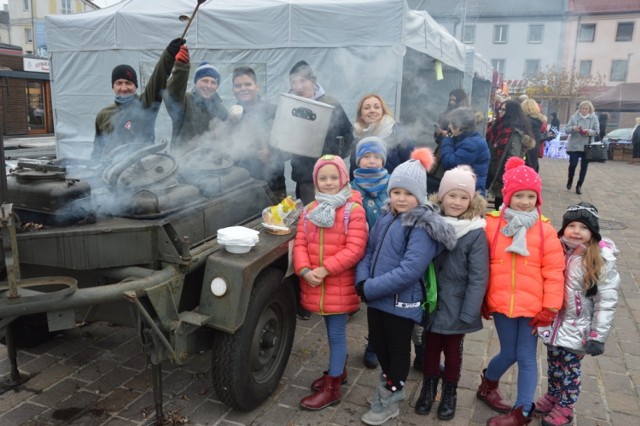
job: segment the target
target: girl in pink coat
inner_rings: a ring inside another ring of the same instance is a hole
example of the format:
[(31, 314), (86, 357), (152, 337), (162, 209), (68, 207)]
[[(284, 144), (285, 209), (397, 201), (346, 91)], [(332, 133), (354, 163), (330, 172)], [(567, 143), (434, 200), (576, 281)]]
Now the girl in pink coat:
[(311, 389), (315, 392), (301, 400), (301, 407), (311, 410), (319, 410), (339, 402), (341, 398), (340, 386), (347, 380), (346, 364), (347, 354), (346, 324), (349, 313), (357, 311), (361, 301), (354, 288), (355, 266), (365, 253), (368, 234), (365, 210), (362, 206), (360, 193), (351, 189), (348, 172), (342, 157), (324, 154), (316, 163), (313, 170), (313, 180), (315, 188), (315, 200), (306, 206), (299, 219), (293, 254), (293, 261), (296, 274), (300, 276), (301, 302), (303, 308), (323, 316), (326, 324), (330, 353), (329, 368), (324, 375), (312, 383)]

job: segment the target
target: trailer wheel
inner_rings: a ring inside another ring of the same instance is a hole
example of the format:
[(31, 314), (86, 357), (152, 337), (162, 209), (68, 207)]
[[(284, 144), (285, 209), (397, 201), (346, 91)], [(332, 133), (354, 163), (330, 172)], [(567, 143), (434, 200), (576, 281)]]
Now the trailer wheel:
[(217, 333), (214, 341), (211, 366), (213, 387), (218, 397), (223, 403), (243, 411), (249, 411), (257, 407), (271, 395), (278, 385), (287, 363), (292, 347), (296, 323), (295, 308), (296, 304), (292, 286), (283, 280), (283, 273), (275, 269), (267, 269), (260, 274), (254, 283), (246, 317), (243, 325), (234, 334)]

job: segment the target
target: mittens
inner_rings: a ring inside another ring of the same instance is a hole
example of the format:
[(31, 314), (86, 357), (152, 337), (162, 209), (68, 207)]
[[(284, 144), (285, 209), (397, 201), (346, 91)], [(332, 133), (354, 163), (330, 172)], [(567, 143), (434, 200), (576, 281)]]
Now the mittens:
[(189, 54), (188, 47), (185, 45), (181, 45), (179, 51), (176, 55), (174, 59), (178, 62), (185, 63), (189, 63)]
[(482, 317), (486, 320), (490, 320), (492, 316), (486, 303), (483, 303), (481, 306), (481, 313)]
[(548, 308), (543, 308), (528, 324), (534, 328), (541, 327), (547, 327), (551, 325), (556, 317), (557, 313), (553, 311)]
[(173, 40), (172, 40), (166, 48), (168, 53), (175, 59), (180, 50), (180, 47), (186, 43), (186, 40), (181, 38), (177, 38)]
[(586, 353), (590, 355), (595, 356), (601, 355), (604, 351), (604, 342), (601, 342), (593, 340), (589, 340), (586, 342), (585, 349)]
[(365, 281), (361, 281), (357, 283), (356, 282), (355, 288), (356, 292), (360, 297), (362, 300), (366, 302), (366, 298), (364, 292), (364, 287)]

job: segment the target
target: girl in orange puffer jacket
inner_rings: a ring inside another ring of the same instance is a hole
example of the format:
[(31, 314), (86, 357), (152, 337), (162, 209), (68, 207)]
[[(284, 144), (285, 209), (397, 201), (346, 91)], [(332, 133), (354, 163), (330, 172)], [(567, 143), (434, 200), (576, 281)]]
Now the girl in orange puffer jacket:
[(330, 354), (329, 370), (311, 384), (313, 394), (302, 399), (301, 407), (311, 410), (320, 410), (341, 400), (340, 386), (347, 380), (346, 363), (347, 353), (346, 325), (348, 314), (359, 310), (360, 300), (354, 286), (355, 266), (365, 253), (368, 235), (365, 211), (361, 204), (362, 200), (360, 193), (351, 189), (347, 168), (341, 157), (332, 155), (324, 155), (314, 164), (313, 175), (316, 200), (306, 206), (299, 219), (293, 254), (294, 271), (301, 277), (301, 303), (303, 308), (323, 316), (326, 323)]
[[(525, 425), (531, 422), (534, 409), (533, 400), (537, 383), (537, 338), (535, 332), (538, 326), (547, 326), (551, 324), (556, 313), (562, 307), (564, 282), (564, 259), (563, 250), (554, 227), (540, 214), (541, 196), (541, 179), (533, 169), (525, 165), (521, 158), (512, 157), (506, 162), (502, 192), (504, 203), (500, 211), (488, 214), (486, 231), (490, 252), (490, 276), (482, 315), (488, 319), (492, 314), (500, 344), (500, 352), (492, 358), (483, 374), (477, 397), (494, 410), (505, 414), (487, 420), (487, 426), (508, 425)], [(517, 400), (513, 406), (505, 401), (498, 389), (499, 378), (516, 362), (518, 363)]]

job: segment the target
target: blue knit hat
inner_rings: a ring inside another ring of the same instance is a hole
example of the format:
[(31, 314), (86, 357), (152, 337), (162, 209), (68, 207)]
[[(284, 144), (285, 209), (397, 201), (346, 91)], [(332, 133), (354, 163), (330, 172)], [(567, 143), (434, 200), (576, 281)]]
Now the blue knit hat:
[(207, 62), (203, 62), (197, 69), (194, 78), (194, 84), (200, 79), (204, 77), (211, 77), (216, 80), (219, 85), (221, 77), (219, 71), (212, 65)]
[(383, 161), (383, 168), (385, 164), (387, 157), (387, 152), (384, 140), (382, 138), (375, 136), (372, 136), (361, 139), (357, 144), (356, 147), (356, 166), (358, 166), (360, 160), (365, 154), (370, 153), (376, 154), (381, 156)]

